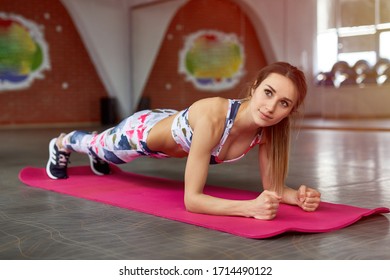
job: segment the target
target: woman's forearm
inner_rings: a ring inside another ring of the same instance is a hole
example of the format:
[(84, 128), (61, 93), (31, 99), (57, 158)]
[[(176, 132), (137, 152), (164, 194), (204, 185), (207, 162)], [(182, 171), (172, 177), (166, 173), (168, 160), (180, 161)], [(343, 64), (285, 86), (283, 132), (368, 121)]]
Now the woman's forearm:
[(266, 190), (257, 197), (253, 199), (245, 200), (232, 200), (219, 198), (203, 194), (189, 195), (185, 197), (186, 206), (188, 211), (199, 213), (215, 215), (252, 217), (257, 219), (266, 220), (271, 220), (276, 216), (281, 198), (274, 192), (268, 191)]
[(186, 195), (184, 200), (187, 211), (197, 213), (208, 214), (213, 215), (236, 216), (242, 216), (249, 217), (249, 208), (250, 200), (232, 200), (215, 197), (202, 193), (194, 194)]

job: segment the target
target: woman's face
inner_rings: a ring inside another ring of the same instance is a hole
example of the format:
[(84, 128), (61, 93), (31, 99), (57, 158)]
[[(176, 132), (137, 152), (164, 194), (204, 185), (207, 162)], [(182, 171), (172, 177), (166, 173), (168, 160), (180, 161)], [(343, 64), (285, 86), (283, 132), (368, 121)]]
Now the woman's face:
[(297, 102), (298, 96), (295, 85), (293, 83), (290, 79), (282, 75), (275, 73), (271, 73), (267, 78), (263, 80), (259, 86), (252, 92), (252, 97), (250, 100), (251, 113), (256, 124), (260, 127), (273, 126), (289, 115)]

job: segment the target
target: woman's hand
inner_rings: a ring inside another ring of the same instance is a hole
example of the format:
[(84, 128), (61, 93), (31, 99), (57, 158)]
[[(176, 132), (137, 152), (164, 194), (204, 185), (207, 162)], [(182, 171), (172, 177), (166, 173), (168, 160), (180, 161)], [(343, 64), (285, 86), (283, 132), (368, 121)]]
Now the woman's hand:
[(251, 203), (249, 211), (249, 216), (257, 219), (266, 220), (270, 220), (274, 218), (276, 216), (280, 201), (281, 201), (281, 197), (277, 195), (277, 193), (272, 191), (264, 190), (257, 198), (251, 201)]
[(304, 185), (301, 185), (298, 190), (297, 193), (297, 204), (305, 211), (310, 212), (315, 211), (318, 207), (320, 203), (321, 199), (320, 200), (321, 194), (317, 191)]

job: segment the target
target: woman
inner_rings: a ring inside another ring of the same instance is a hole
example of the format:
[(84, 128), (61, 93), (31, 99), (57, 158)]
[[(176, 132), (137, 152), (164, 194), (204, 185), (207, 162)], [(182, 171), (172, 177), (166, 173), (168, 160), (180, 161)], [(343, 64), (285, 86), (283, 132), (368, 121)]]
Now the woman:
[[(320, 203), (320, 192), (302, 185), (298, 190), (287, 187), (285, 183), (288, 169), (290, 130), (290, 117), (303, 102), (307, 89), (304, 74), (294, 66), (284, 62), (279, 62), (267, 66), (260, 71), (256, 79), (248, 89), (247, 98), (240, 100), (233, 100), (216, 97), (199, 100), (186, 109), (179, 112), (172, 110), (147, 110), (136, 113), (123, 121), (118, 125), (99, 134), (76, 131), (52, 139), (49, 146), (50, 157), (46, 169), (50, 178), (55, 179), (67, 178), (67, 163), (71, 151), (89, 154), (92, 170), (99, 175), (109, 174), (108, 162), (116, 164), (127, 163), (140, 156), (148, 156), (157, 158), (172, 157), (188, 157), (185, 170), (185, 191), (184, 200), (187, 211), (216, 215), (234, 215), (266, 220), (274, 219), (280, 202), (299, 206), (306, 211), (315, 211)], [(255, 146), (259, 146), (259, 163), (264, 191), (254, 200), (232, 200), (219, 198), (204, 194), (203, 190), (207, 177), (209, 164), (221, 163), (237, 160)]]

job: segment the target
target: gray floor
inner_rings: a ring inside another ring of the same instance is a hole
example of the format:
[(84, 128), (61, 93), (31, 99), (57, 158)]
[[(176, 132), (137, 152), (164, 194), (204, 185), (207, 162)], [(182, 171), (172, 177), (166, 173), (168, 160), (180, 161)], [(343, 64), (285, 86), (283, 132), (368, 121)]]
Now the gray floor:
[[(0, 259), (195, 259), (386, 259), (390, 259), (390, 214), (378, 215), (364, 219), (351, 226), (334, 232), (315, 234), (290, 233), (264, 240), (248, 239), (110, 206), (28, 187), (18, 181), (18, 172), (25, 166), (45, 167), (47, 157), (47, 145), (50, 138), (56, 136), (60, 129), (26, 129), (22, 130), (0, 130), (0, 248)], [(291, 162), (288, 184), (295, 187), (302, 183), (316, 187), (322, 192), (323, 200), (371, 208), (390, 205), (390, 132), (380, 131), (354, 131), (301, 129), (293, 140)], [(259, 190), (259, 177), (255, 152), (250, 152), (247, 157), (237, 163), (211, 167), (208, 183), (218, 185), (255, 190)], [(140, 159), (130, 164), (121, 166), (124, 170), (182, 180), (185, 161), (172, 159), (166, 160)], [(73, 154), (72, 165), (88, 164), (87, 157)]]

